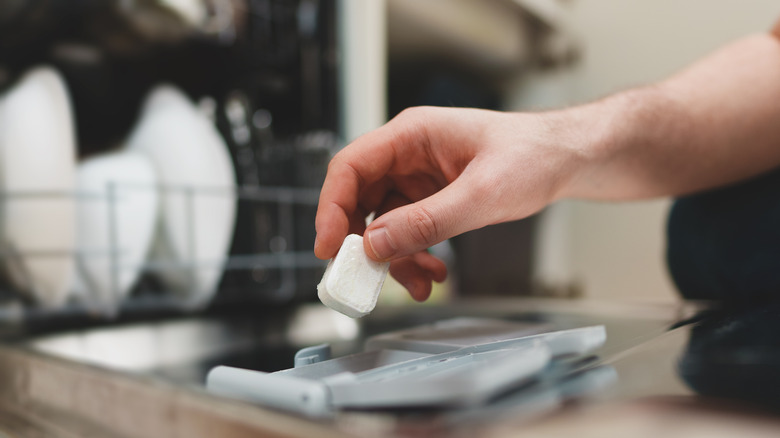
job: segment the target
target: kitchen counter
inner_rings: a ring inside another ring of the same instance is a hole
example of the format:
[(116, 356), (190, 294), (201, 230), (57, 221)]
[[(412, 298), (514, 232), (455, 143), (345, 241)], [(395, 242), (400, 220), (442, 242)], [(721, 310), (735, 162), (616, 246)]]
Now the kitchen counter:
[[(252, 314), (217, 314), (21, 337), (0, 346), (0, 431), (13, 436), (163, 436), (167, 437), (322, 436), (601, 436), (664, 437), (779, 436), (780, 417), (774, 416), (780, 397), (773, 380), (780, 363), (780, 341), (773, 341), (780, 328), (780, 306), (771, 304), (716, 312), (701, 304), (651, 305), (562, 300), (517, 299), (497, 301), (470, 301), (444, 306), (383, 307), (358, 322), (336, 318), (320, 305), (306, 306), (295, 312), (260, 318)], [(603, 323), (607, 329), (607, 342), (591, 359), (577, 366), (571, 374), (553, 381), (539, 381), (506, 393), (485, 405), (471, 408), (432, 410), (355, 410), (338, 412), (331, 418), (317, 420), (212, 395), (203, 389), (205, 374), (213, 365), (222, 364), (273, 372), (292, 366), (292, 356), (298, 348), (324, 341), (331, 342), (336, 356), (358, 351), (367, 336), (459, 316), (489, 317), (543, 324), (557, 330)]]

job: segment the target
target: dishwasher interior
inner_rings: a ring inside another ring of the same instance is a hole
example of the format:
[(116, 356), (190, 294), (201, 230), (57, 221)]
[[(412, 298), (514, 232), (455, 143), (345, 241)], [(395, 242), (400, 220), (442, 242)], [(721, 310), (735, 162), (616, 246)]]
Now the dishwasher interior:
[(198, 314), (210, 309), (247, 306), (281, 308), (309, 300), (326, 264), (312, 255), (314, 217), (319, 190), (329, 158), (343, 145), (337, 132), (336, 1), (210, 0), (187, 2), (83, 1), (73, 4), (36, 0), (4, 2), (0, 9), (0, 110), (7, 133), (0, 142), (0, 212), (0, 319), (5, 323), (67, 327), (71, 324), (99, 325), (123, 318), (154, 318), (164, 314)]

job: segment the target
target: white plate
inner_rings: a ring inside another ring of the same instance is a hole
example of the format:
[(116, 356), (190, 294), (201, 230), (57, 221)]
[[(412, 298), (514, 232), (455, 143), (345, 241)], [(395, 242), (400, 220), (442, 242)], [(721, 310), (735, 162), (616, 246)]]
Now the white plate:
[(13, 285), (20, 290), (29, 293), (43, 305), (56, 306), (64, 303), (71, 282), (74, 261), (75, 225), (75, 207), (72, 195), (75, 178), (75, 141), (73, 117), (65, 84), (58, 72), (50, 67), (38, 67), (28, 72), (0, 98), (0, 191), (7, 193), (51, 193), (47, 196), (6, 199), (0, 210), (0, 235), (3, 251), (13, 250), (19, 257), (2, 256), (3, 267)]
[(77, 172), (77, 188), (80, 195), (77, 212), (77, 241), (80, 253), (73, 292), (83, 298), (89, 308), (107, 315), (113, 315), (136, 281), (149, 251), (158, 213), (157, 177), (153, 165), (147, 156), (137, 151), (126, 150), (93, 157), (80, 164)]
[(153, 244), (152, 259), (165, 262), (174, 262), (181, 267), (161, 270), (159, 276), (171, 291), (187, 297), (187, 305), (194, 307), (205, 305), (216, 291), (233, 233), (237, 204), (235, 197), (236, 179), (228, 148), (212, 124), (180, 90), (163, 84), (151, 91), (144, 104), (140, 120), (129, 137), (128, 147), (148, 154), (156, 168), (160, 183), (163, 187), (161, 194), (161, 215)]

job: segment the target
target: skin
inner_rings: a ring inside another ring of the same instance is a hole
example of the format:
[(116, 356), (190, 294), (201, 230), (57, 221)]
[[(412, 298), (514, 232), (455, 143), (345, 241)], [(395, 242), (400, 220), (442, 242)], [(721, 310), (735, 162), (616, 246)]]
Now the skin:
[[(541, 113), (516, 113), (457, 108), (416, 107), (404, 111), (387, 124), (355, 140), (332, 159), (321, 193), (316, 220), (315, 254), (322, 259), (333, 258), (348, 233), (363, 234), (366, 254), (377, 261), (391, 261), (391, 274), (420, 302), (430, 295), (432, 281), (444, 281), (447, 267), (424, 249), (451, 237), (487, 225), (524, 218), (563, 198), (618, 201), (680, 195), (728, 184), (765, 172), (780, 165), (780, 21), (770, 33), (748, 36), (723, 48), (663, 82), (619, 93), (606, 99), (576, 107)], [(364, 217), (375, 211), (378, 217), (366, 228)]]

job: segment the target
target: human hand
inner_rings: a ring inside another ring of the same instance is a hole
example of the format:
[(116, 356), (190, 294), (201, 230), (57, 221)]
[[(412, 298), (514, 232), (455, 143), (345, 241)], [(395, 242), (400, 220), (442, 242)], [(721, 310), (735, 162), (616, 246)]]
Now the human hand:
[[(408, 109), (382, 127), (359, 138), (338, 153), (331, 162), (321, 192), (316, 220), (315, 255), (324, 259), (334, 257), (345, 237), (351, 233), (363, 234), (366, 254), (377, 261), (391, 261), (390, 273), (420, 302), (430, 295), (432, 281), (442, 282), (447, 275), (444, 263), (426, 252), (426, 248), (458, 234), (492, 224), (524, 218), (536, 212), (561, 195), (580, 157), (565, 119), (558, 114), (503, 113), (476, 109), (421, 107)], [(372, 212), (376, 212), (376, 219), (366, 228), (365, 219)]]

